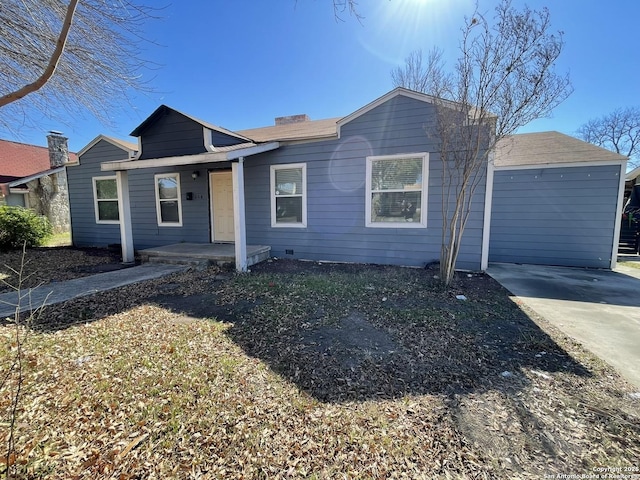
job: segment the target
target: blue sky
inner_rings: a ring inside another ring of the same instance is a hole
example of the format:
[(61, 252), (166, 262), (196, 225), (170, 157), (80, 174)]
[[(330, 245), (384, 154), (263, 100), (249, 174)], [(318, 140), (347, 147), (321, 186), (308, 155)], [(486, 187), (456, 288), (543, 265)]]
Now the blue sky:
[[(122, 105), (112, 111), (113, 129), (89, 117), (70, 120), (66, 125), (54, 120), (43, 120), (41, 129), (21, 131), (18, 138), (0, 130), (0, 138), (45, 145), (47, 130), (61, 130), (68, 136), (71, 150), (78, 151), (100, 133), (134, 141), (127, 135), (160, 104), (165, 104), (217, 125), (233, 130), (271, 125), (275, 116), (306, 113), (313, 119), (345, 116), (392, 89), (390, 73), (411, 51), (422, 48), (425, 52), (435, 46), (443, 48), (448, 66), (454, 66), (464, 15), (473, 13), (474, 0), (359, 0), (359, 9), (364, 18), (361, 23), (344, 14), (344, 21), (334, 21), (331, 0), (250, 0), (222, 1), (189, 0), (168, 5), (160, 14), (162, 18), (149, 22), (143, 35), (153, 42), (145, 46), (144, 57), (160, 65), (158, 69), (145, 75), (156, 93), (135, 95), (133, 105)], [(549, 7), (554, 29), (564, 31), (566, 46), (559, 64), (559, 71), (569, 71), (575, 90), (571, 97), (555, 110), (552, 118), (538, 120), (522, 128), (521, 132), (555, 130), (571, 134), (584, 122), (620, 107), (640, 104), (640, 64), (637, 58), (637, 23), (640, 16), (640, 2), (629, 0), (607, 2), (592, 0), (513, 0), (514, 6)], [(492, 14), (496, 0), (480, 0), (480, 9)]]

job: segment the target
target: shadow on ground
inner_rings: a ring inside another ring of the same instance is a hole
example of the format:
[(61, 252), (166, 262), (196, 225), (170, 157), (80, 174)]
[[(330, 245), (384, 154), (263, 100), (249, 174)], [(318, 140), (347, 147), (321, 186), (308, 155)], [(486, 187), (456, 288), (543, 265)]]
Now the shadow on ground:
[[(235, 277), (214, 293), (207, 292), (188, 296), (173, 292), (169, 284), (151, 301), (192, 318), (214, 318), (231, 324), (226, 334), (249, 355), (263, 360), (274, 370), (319, 400), (325, 402), (359, 401), (425, 394), (450, 394), (489, 389), (517, 389), (526, 384), (525, 376), (518, 374), (525, 369), (547, 372), (561, 371), (587, 377), (591, 374), (559, 346), (510, 300), (506, 291), (487, 275), (460, 275), (453, 290), (443, 291), (433, 277), (433, 271), (376, 266), (323, 264), (280, 260), (259, 266), (249, 275)], [(456, 299), (462, 293), (468, 300)]]
[(498, 263), (489, 265), (489, 273), (502, 284), (507, 286), (515, 296), (588, 303), (599, 305), (604, 304), (616, 306), (635, 307), (640, 307), (640, 297), (636, 294), (640, 289), (640, 279), (633, 276), (608, 270), (570, 267), (558, 267), (542, 265), (510, 264), (502, 264)]

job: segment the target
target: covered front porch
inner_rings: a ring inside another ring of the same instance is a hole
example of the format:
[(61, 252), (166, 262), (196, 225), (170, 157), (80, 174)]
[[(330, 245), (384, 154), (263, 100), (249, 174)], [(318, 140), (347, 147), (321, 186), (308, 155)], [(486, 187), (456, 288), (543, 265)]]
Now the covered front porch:
[[(129, 171), (175, 167), (203, 167), (209, 169), (215, 165), (224, 164), (230, 166), (229, 197), (227, 204), (231, 205), (232, 217), (232, 226), (230, 234), (223, 239), (233, 241), (229, 243), (175, 243), (142, 251), (143, 257), (153, 250), (153, 256), (202, 258), (217, 263), (234, 263), (238, 272), (245, 272), (249, 266), (270, 257), (270, 247), (246, 244), (244, 164), (245, 157), (276, 149), (279, 145), (276, 141), (266, 144), (243, 144), (220, 148), (216, 151), (200, 154), (155, 158), (139, 160), (135, 158), (101, 163), (101, 172), (114, 172), (118, 194), (118, 209), (123, 262), (127, 263), (134, 261), (134, 245), (129, 182)], [(193, 199), (193, 194), (182, 194), (179, 177), (176, 173), (177, 182), (176, 195), (179, 201), (184, 201), (187, 209)], [(168, 228), (184, 228), (182, 217), (178, 214), (176, 224)], [(211, 205), (209, 213), (212, 232), (216, 214)], [(209, 182), (209, 198), (215, 198), (213, 186), (213, 182)], [(193, 182), (199, 177), (199, 172), (193, 172)], [(183, 184), (192, 180), (183, 179)], [(176, 237), (173, 242), (183, 240)], [(157, 203), (156, 212), (161, 207)], [(183, 236), (188, 239), (188, 233)]]
[[(140, 250), (139, 253), (143, 262), (188, 263), (205, 263), (221, 265), (232, 265), (236, 264), (236, 252), (234, 243), (213, 243), (209, 244), (189, 243), (178, 243), (176, 244), (168, 245)], [(257, 263), (264, 261), (270, 257), (270, 247), (259, 245), (246, 245), (246, 266), (249, 267)]]

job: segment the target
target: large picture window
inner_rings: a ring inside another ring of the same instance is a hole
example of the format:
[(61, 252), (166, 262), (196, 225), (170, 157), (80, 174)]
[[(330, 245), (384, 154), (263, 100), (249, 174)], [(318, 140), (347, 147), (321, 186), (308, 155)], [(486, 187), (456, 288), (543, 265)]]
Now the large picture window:
[(271, 166), (270, 185), (271, 183), (271, 225), (274, 227), (306, 227), (306, 187), (306, 164), (290, 164), (286, 165), (277, 165)]
[(180, 186), (180, 175), (177, 173), (161, 174), (155, 175), (155, 184), (156, 204), (157, 218), (159, 226), (182, 226), (182, 216)]
[(93, 177), (93, 183), (95, 214), (96, 223), (105, 224), (119, 224), (119, 215), (118, 194), (116, 181), (116, 177)]
[(424, 153), (387, 156), (367, 157), (366, 200), (366, 227), (409, 228), (426, 227), (426, 202), (428, 179), (428, 154)]

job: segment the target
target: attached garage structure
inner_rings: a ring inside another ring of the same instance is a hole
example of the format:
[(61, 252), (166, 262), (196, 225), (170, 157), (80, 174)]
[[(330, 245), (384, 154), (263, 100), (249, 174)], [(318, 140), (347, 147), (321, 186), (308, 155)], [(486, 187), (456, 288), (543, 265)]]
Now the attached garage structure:
[(495, 150), (489, 248), (489, 262), (516, 263), (599, 268), (614, 268), (616, 260), (627, 158), (556, 131), (515, 135), (506, 139)]

